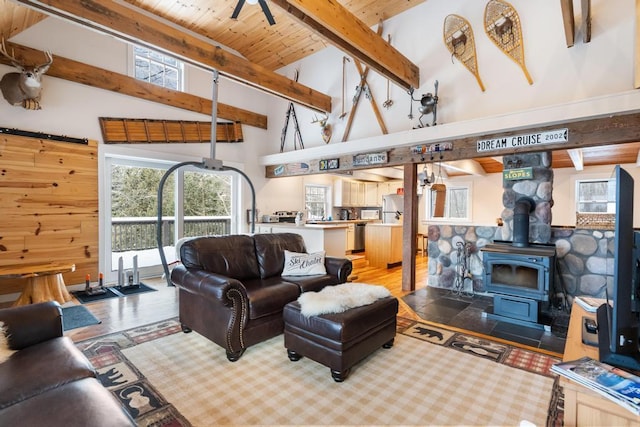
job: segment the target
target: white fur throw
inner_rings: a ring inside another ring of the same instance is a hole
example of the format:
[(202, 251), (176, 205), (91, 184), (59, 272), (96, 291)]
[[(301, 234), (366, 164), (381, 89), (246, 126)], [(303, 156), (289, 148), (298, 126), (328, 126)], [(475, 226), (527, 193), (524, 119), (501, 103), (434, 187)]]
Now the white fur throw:
[(358, 283), (347, 283), (339, 285), (328, 286), (317, 292), (303, 292), (298, 299), (301, 307), (301, 313), (307, 317), (315, 315), (331, 313), (340, 313), (352, 308), (371, 304), (377, 300), (391, 295), (390, 291), (383, 286)]
[(8, 359), (16, 351), (10, 349), (9, 346), (8, 339), (6, 335), (6, 331), (3, 322), (0, 322), (0, 363), (2, 363)]

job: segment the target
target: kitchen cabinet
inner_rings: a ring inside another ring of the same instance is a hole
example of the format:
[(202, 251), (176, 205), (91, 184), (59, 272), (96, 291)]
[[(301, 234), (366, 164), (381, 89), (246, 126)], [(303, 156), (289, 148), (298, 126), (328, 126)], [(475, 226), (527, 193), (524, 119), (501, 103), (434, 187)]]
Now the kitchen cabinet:
[(390, 194), (397, 194), (397, 189), (403, 187), (403, 182), (397, 180), (378, 184), (378, 193), (379, 203), (382, 203), (382, 196)]
[(347, 225), (346, 234), (346, 250), (349, 251), (353, 251), (355, 247), (355, 224), (351, 223)]
[(360, 181), (341, 180), (334, 181), (334, 206), (343, 207), (361, 207), (366, 206), (365, 201), (365, 183)]
[(377, 206), (381, 206), (382, 198), (378, 196), (378, 183), (365, 183), (364, 188), (365, 195), (364, 206), (370, 207)]
[(351, 192), (351, 198), (350, 196), (352, 206), (365, 206), (365, 189), (364, 182), (352, 181), (350, 190)]
[(334, 206), (343, 207), (347, 207), (351, 206), (351, 185), (350, 181), (339, 179), (334, 182)]

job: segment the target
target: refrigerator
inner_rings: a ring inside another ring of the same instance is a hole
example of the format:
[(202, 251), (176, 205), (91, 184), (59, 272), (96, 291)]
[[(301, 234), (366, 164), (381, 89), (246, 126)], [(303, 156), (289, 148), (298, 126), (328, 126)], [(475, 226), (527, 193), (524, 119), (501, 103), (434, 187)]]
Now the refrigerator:
[(382, 217), (383, 223), (394, 224), (398, 223), (402, 223), (403, 203), (403, 196), (394, 194), (383, 195), (382, 212)]

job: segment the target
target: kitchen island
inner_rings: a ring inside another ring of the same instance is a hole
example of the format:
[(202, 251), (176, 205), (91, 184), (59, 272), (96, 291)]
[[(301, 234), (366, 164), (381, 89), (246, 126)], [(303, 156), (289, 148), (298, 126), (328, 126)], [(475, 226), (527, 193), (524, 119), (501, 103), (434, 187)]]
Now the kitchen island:
[(403, 228), (402, 224), (376, 223), (367, 224), (365, 238), (366, 255), (370, 266), (382, 268), (389, 268), (402, 264), (402, 248)]
[(338, 221), (315, 224), (306, 224), (298, 226), (290, 223), (265, 223), (257, 224), (256, 233), (295, 233), (302, 236), (308, 253), (316, 252), (325, 250), (327, 256), (338, 257), (345, 257), (346, 251), (346, 235), (348, 226), (347, 222)]

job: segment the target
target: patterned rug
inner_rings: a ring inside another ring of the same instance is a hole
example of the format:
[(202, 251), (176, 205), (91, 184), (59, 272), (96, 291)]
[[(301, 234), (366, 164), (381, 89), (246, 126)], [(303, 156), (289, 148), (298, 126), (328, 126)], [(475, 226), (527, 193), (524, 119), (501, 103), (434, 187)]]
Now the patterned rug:
[(295, 363), (288, 360), (281, 336), (251, 347), (238, 362), (230, 363), (221, 348), (195, 333), (182, 334), (176, 319), (80, 342), (76, 345), (87, 355), (99, 372), (100, 380), (130, 411), (138, 425), (170, 426), (252, 424), (388, 424), (420, 425), (431, 424), (517, 425), (523, 418), (538, 425), (562, 426), (562, 393), (549, 367), (558, 360), (548, 356), (421, 323), (399, 318), (397, 341), (391, 350), (380, 349), (355, 367), (347, 380), (340, 384), (333, 381), (327, 368), (305, 358)]

